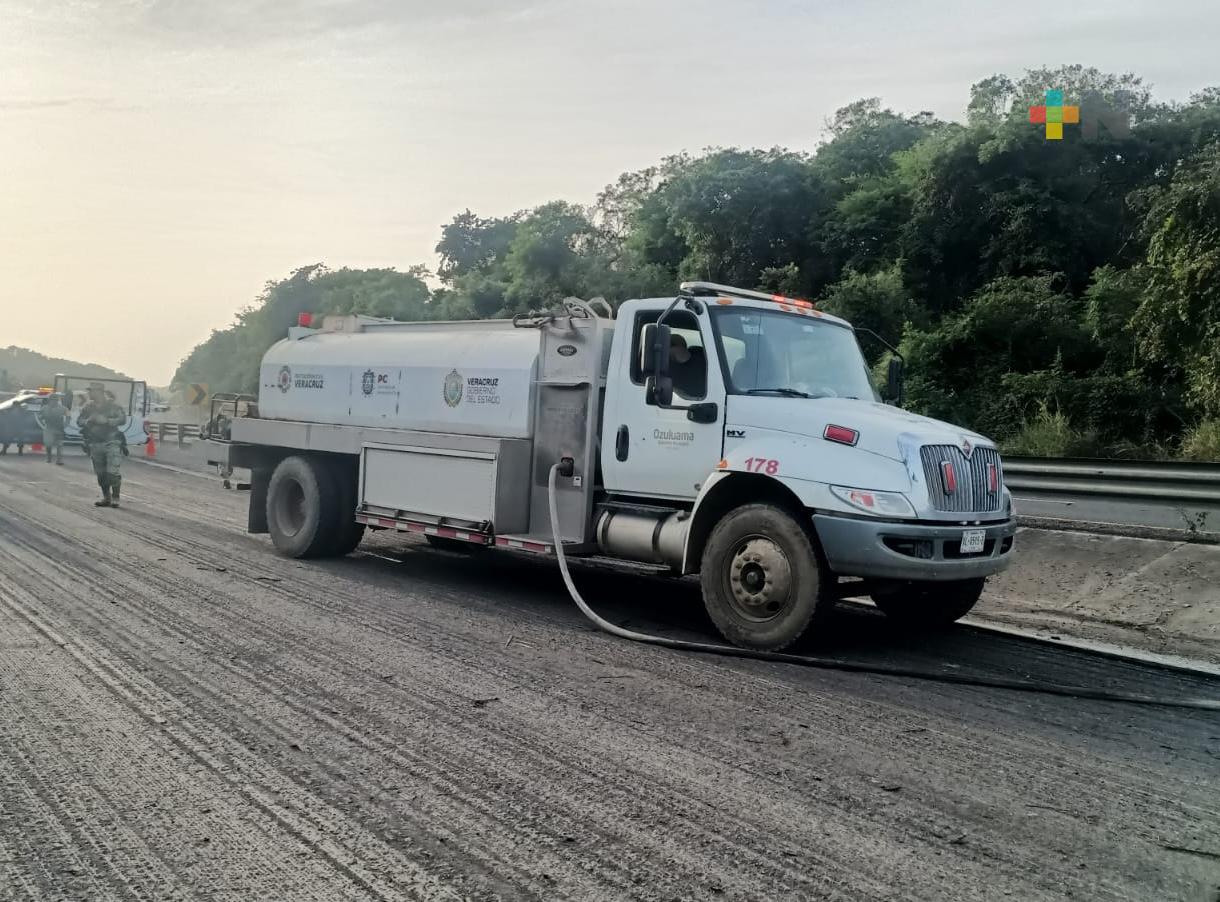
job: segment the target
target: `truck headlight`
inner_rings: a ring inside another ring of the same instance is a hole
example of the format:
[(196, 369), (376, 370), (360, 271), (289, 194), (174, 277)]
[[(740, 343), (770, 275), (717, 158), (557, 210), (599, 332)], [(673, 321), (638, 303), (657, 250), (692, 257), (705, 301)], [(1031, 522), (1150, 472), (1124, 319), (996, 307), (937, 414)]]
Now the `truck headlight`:
[(914, 517), (916, 512), (902, 493), (877, 491), (831, 485), (830, 490), (835, 497), (852, 507), (867, 513), (879, 516)]

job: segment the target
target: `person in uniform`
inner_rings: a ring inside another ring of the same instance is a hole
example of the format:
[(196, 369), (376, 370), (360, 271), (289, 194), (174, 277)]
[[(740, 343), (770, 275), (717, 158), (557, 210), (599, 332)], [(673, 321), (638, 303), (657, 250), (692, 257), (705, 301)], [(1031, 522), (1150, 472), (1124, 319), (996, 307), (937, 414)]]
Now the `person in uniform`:
[(89, 448), (95, 475), (104, 497), (94, 504), (100, 507), (118, 507), (120, 502), (122, 446), (122, 428), (128, 416), (115, 401), (107, 397), (103, 384), (94, 382), (89, 386), (89, 399), (78, 416), (83, 438)]
[(57, 465), (62, 465), (62, 451), (68, 410), (61, 401), (59, 394), (51, 394), (43, 406), (39, 418), (43, 431), (43, 442), (46, 454), (47, 463), (51, 463), (53, 458)]

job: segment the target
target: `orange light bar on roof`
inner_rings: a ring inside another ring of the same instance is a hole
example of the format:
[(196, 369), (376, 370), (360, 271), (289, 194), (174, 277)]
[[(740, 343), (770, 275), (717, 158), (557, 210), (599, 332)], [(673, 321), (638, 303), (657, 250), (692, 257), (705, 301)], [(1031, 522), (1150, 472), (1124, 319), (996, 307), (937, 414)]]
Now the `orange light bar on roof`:
[(797, 307), (808, 309), (813, 309), (815, 304), (804, 299), (792, 298), (785, 296), (776, 294), (771, 296), (771, 300), (777, 303), (791, 305)]

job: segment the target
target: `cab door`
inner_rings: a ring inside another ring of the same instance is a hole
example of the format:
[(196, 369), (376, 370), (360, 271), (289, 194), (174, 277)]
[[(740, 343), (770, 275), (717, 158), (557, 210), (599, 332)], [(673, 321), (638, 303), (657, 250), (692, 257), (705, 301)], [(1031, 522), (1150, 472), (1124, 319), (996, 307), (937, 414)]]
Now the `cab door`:
[[(671, 410), (647, 403), (641, 361), (641, 340), (645, 325), (656, 322), (665, 306), (625, 304), (619, 314), (607, 388), (601, 459), (605, 489), (619, 494), (674, 499), (692, 499), (722, 457), (725, 389), (707, 311), (700, 302), (672, 311), (664, 322), (672, 329), (670, 372), (675, 384)], [(700, 405), (699, 415), (708, 422), (698, 422), (688, 414), (692, 405)]]

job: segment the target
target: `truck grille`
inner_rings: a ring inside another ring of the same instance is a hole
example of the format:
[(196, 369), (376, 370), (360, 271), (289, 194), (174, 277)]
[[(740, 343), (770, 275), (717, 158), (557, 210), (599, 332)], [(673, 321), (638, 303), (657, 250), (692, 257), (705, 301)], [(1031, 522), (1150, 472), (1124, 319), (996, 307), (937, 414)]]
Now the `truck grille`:
[[(994, 448), (976, 447), (968, 460), (959, 447), (951, 445), (926, 445), (920, 451), (930, 501), (935, 509), (948, 512), (979, 513), (1000, 511), (1003, 503), (1003, 477), (999, 454)], [(952, 468), (952, 477), (946, 477), (946, 465)], [(995, 491), (991, 491), (993, 466)]]

